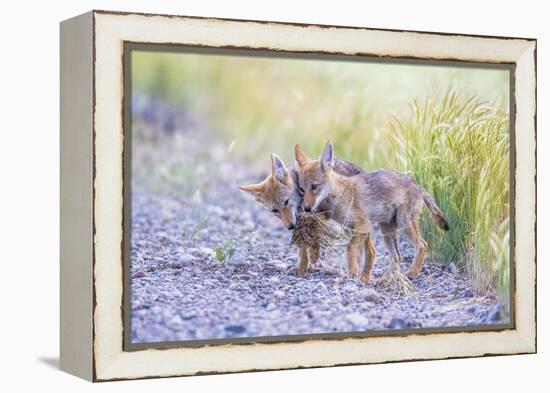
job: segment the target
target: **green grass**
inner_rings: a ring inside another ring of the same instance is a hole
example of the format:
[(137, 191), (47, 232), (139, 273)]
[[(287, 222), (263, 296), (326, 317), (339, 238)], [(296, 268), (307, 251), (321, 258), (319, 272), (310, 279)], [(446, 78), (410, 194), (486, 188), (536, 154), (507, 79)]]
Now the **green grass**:
[(132, 83), (135, 91), (192, 109), (210, 122), (212, 127), (221, 131), (229, 141), (235, 140), (235, 154), (252, 164), (265, 165), (271, 152), (276, 152), (288, 163), (293, 163), (292, 146), (299, 142), (310, 155), (319, 155), (328, 137), (333, 140), (337, 153), (367, 168), (396, 167), (387, 132), (392, 113), (403, 115), (407, 109), (407, 103), (415, 97), (423, 95), (429, 88), (451, 84), (457, 89), (489, 101), (498, 101), (506, 107), (508, 98), (508, 75), (506, 71), (494, 70), (370, 63), (350, 61), (316, 61), (312, 60), (164, 53), (140, 51), (132, 53)]
[(409, 172), (417, 182), (436, 197), (449, 219), (451, 229), (445, 234), (435, 228), (426, 216), (423, 221), (423, 231), (436, 257), (457, 262), (469, 273), (476, 289), (482, 293), (494, 288), (506, 299), (509, 289), (509, 146), (508, 113), (474, 97), (465, 98), (450, 90), (437, 94), (433, 94), (421, 101), (413, 101), (410, 114), (406, 118), (394, 117), (392, 137), (393, 147), (400, 171)]
[(233, 241), (232, 240), (228, 240), (221, 246), (216, 248), (215, 251), (216, 260), (221, 263), (227, 261), (232, 258), (232, 257), (235, 253), (235, 246)]

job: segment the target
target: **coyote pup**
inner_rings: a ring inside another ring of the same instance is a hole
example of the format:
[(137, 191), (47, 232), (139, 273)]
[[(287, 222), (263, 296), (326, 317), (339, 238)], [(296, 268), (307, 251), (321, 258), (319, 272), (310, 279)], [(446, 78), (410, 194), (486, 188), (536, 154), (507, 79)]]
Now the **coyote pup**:
[(361, 279), (365, 284), (369, 282), (375, 256), (375, 249), (372, 242), (372, 230), (371, 223), (378, 223), (382, 232), (385, 244), (389, 251), (391, 262), (386, 274), (399, 268), (401, 257), (397, 246), (399, 231), (403, 231), (414, 245), (416, 250), (415, 258), (407, 273), (410, 278), (416, 277), (420, 271), (428, 248), (426, 241), (421, 237), (419, 225), (419, 215), (425, 205), (435, 221), (443, 230), (448, 230), (449, 226), (446, 218), (433, 196), (420, 187), (409, 176), (391, 171), (379, 170), (372, 172), (363, 172), (351, 177), (342, 176), (334, 171), (334, 160), (333, 145), (328, 141), (320, 159), (310, 159), (303, 151), (299, 145), (295, 145), (295, 156), (299, 171), (299, 191), (303, 198), (303, 207), (305, 211), (319, 211), (323, 203), (331, 213), (330, 218), (350, 228), (352, 232), (352, 238), (347, 247), (347, 259), (349, 272), (353, 276), (357, 275), (359, 268), (359, 260), (362, 247), (364, 251), (364, 264)]
[[(298, 175), (296, 170), (292, 169), (287, 169), (281, 158), (274, 154), (271, 155), (272, 164), (271, 174), (261, 183), (249, 185), (239, 186), (239, 188), (253, 195), (257, 201), (269, 210), (280, 219), (285, 227), (290, 230), (294, 229), (302, 204), (302, 198), (298, 190)], [(320, 248), (318, 244), (317, 246), (308, 248), (302, 247), (298, 247), (298, 265), (295, 270), (296, 274), (301, 277), (305, 275), (309, 263), (315, 264), (318, 260), (320, 255)], [(349, 161), (334, 157), (334, 171), (343, 176), (352, 176), (361, 173), (362, 169)], [(320, 206), (322, 211), (329, 211), (323, 202)]]

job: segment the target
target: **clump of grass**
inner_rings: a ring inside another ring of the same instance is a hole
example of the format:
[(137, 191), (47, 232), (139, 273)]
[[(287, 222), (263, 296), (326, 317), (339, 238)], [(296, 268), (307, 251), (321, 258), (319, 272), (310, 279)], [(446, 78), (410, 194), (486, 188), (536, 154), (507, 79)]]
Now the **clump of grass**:
[(450, 231), (445, 235), (435, 230), (429, 219), (423, 218), (422, 227), (433, 252), (440, 258), (450, 262), (454, 261), (471, 276), (475, 289), (480, 293), (485, 293), (496, 287), (504, 299), (508, 299), (509, 289), (508, 225), (509, 209), (509, 125), (507, 111), (479, 100), (476, 96), (466, 99), (449, 88), (442, 93), (434, 94), (422, 100), (415, 100), (411, 105), (411, 114), (405, 118), (395, 116), (392, 123), (392, 141), (399, 169), (410, 173), (418, 183), (435, 196), (450, 221)]
[(215, 251), (215, 256), (217, 261), (221, 263), (226, 261), (230, 259), (234, 254), (236, 250), (235, 249), (234, 244), (232, 240), (228, 240), (221, 246), (216, 248)]
[(337, 230), (328, 224), (328, 220), (324, 217), (324, 213), (310, 213), (304, 212), (299, 217), (292, 235), (291, 245), (295, 245), (299, 247), (312, 247), (319, 246), (323, 248), (332, 248), (342, 237), (342, 232)]
[(197, 189), (193, 195), (190, 216), (194, 219), (193, 224), (186, 233), (186, 237), (191, 240), (192, 240), (202, 231), (208, 227), (211, 218), (213, 214), (213, 209), (204, 207), (201, 202), (201, 195), (200, 190)]
[(417, 292), (414, 286), (408, 277), (405, 274), (404, 275), (398, 267), (397, 269), (386, 272), (382, 278), (376, 283), (376, 287), (380, 289), (384, 290), (396, 297), (403, 296), (415, 296)]
[(269, 153), (276, 151), (284, 160), (293, 161), (291, 146), (298, 143), (313, 156), (320, 153), (327, 139), (331, 139), (338, 148), (338, 154), (366, 168), (393, 167), (390, 143), (386, 137), (389, 109), (400, 112), (411, 98), (424, 92), (427, 84), (450, 80), (474, 94), (492, 99), (508, 94), (507, 73), (503, 71), (436, 67), (412, 67), (408, 65), (342, 61), (322, 61), (303, 59), (243, 56), (228, 56), (138, 51), (132, 53), (132, 85), (135, 92), (185, 107), (206, 119), (229, 140), (238, 140), (235, 154), (250, 163), (262, 164)]
[[(509, 295), (510, 277), (510, 258), (509, 225), (509, 220), (505, 219), (496, 230), (491, 233), (490, 242), (492, 252), (494, 256), (492, 269), (495, 273), (495, 279), (497, 288), (501, 288), (501, 296), (505, 296)], [(509, 316), (509, 309), (510, 305), (507, 298), (502, 302), (505, 314)]]
[(406, 65), (300, 59), (231, 56), (133, 51), (132, 56), (132, 81), (135, 92), (190, 109), (208, 119), (230, 139), (241, 141), (235, 152), (250, 161), (257, 161), (259, 153), (279, 152), (284, 159), (293, 159), (287, 148), (299, 142), (307, 151), (320, 152), (328, 137), (339, 147), (339, 154), (361, 165), (370, 168), (393, 166), (391, 150), (385, 132), (388, 108), (400, 112), (408, 100), (424, 91), (426, 84), (452, 80), (454, 84), (478, 96), (506, 101), (508, 93), (508, 73), (503, 71), (472, 69), (457, 69), (442, 67), (413, 67)]

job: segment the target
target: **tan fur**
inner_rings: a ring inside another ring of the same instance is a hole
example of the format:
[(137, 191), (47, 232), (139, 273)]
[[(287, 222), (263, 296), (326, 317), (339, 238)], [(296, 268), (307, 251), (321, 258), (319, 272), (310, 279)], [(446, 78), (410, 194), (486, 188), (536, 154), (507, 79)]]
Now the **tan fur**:
[(367, 283), (370, 281), (370, 277), (372, 269), (375, 260), (376, 252), (374, 245), (372, 241), (372, 235), (368, 235), (364, 242), (364, 265), (361, 277), (363, 282)]
[[(285, 166), (281, 159), (277, 155), (272, 155), (272, 170), (270, 175), (261, 183), (243, 186), (238, 186), (242, 190), (251, 193), (256, 199), (261, 204), (269, 210), (282, 221), (283, 225), (289, 230), (293, 229), (296, 222), (298, 212), (297, 211), (301, 204), (301, 198), (297, 190), (295, 182), (293, 181), (291, 172)], [(310, 248), (304, 247), (298, 247), (298, 264), (292, 271), (297, 275), (302, 277), (306, 274), (310, 262), (313, 264), (319, 260), (320, 248), (318, 245)]]
[[(248, 185), (239, 186), (240, 189), (253, 195), (257, 201), (265, 207), (281, 220), (286, 228), (295, 223), (296, 210), (299, 206), (300, 198), (295, 189), (295, 184), (288, 169), (284, 165), (279, 157), (272, 155), (272, 170), (269, 176), (261, 183)], [(277, 167), (276, 163), (279, 163)]]
[[(302, 199), (298, 190), (298, 176), (296, 170), (288, 170), (282, 161), (277, 155), (273, 154), (271, 158), (272, 167), (270, 175), (261, 183), (249, 185), (239, 186), (240, 189), (253, 195), (257, 201), (273, 213), (277, 217), (281, 220), (284, 226), (289, 229), (293, 229), (302, 204)], [(309, 263), (314, 264), (318, 262), (320, 255), (320, 245), (310, 247), (300, 247), (298, 250), (298, 266), (293, 270), (299, 276), (303, 276), (307, 271)], [(334, 171), (345, 176), (352, 176), (362, 172), (361, 168), (346, 160), (336, 158)], [(321, 209), (329, 214), (329, 207), (321, 203)]]
[(298, 145), (294, 148), (299, 169), (299, 178), (300, 190), (303, 194), (303, 205), (305, 210), (317, 211), (321, 205), (329, 206), (330, 218), (351, 228), (354, 234), (347, 251), (348, 266), (351, 275), (357, 274), (360, 246), (365, 249), (365, 263), (361, 278), (365, 283), (369, 281), (375, 253), (371, 240), (371, 223), (379, 223), (385, 242), (390, 254), (391, 262), (388, 272), (399, 268), (400, 256), (397, 245), (399, 233), (402, 230), (416, 247), (416, 256), (407, 273), (409, 277), (416, 277), (421, 270), (427, 251), (427, 244), (421, 236), (419, 228), (419, 218), (424, 205), (443, 229), (448, 229), (448, 223), (443, 213), (432, 196), (415, 183), (410, 177), (399, 173), (383, 170), (368, 173), (364, 172), (348, 177), (341, 176), (333, 171), (334, 166), (332, 146), (329, 141), (320, 159), (309, 159)]

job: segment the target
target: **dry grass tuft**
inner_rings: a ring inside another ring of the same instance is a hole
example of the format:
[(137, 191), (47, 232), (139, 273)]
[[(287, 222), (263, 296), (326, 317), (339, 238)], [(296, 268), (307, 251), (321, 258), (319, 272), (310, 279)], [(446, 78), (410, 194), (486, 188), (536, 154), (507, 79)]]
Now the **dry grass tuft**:
[(386, 272), (382, 278), (376, 283), (376, 288), (390, 292), (398, 296), (416, 296), (416, 290), (414, 286), (407, 276), (402, 273), (400, 269), (396, 269), (391, 271)]
[(338, 230), (329, 224), (324, 213), (302, 213), (298, 219), (293, 234), (291, 244), (300, 247), (313, 247), (318, 245), (322, 248), (332, 248), (343, 239), (344, 236), (343, 231)]

